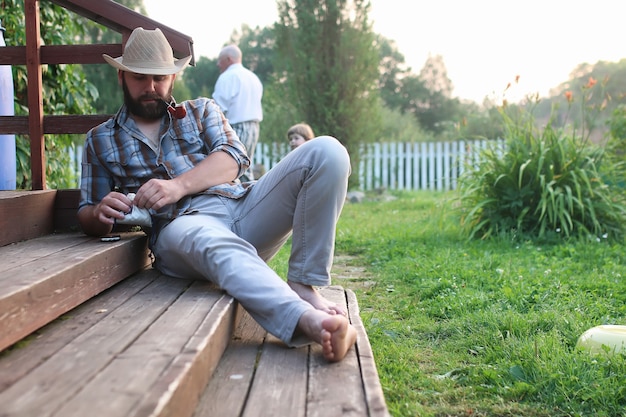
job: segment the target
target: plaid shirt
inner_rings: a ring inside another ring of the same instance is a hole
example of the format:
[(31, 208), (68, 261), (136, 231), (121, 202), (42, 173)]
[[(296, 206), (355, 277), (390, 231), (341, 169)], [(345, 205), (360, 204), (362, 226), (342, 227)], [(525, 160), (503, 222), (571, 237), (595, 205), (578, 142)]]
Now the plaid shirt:
[[(80, 209), (88, 205), (94, 205), (101, 201), (111, 190), (118, 190), (124, 194), (137, 192), (140, 186), (152, 178), (171, 179), (191, 169), (207, 157), (210, 153), (222, 151), (231, 155), (239, 165), (239, 177), (251, 163), (244, 147), (215, 102), (207, 97), (183, 102), (188, 114), (182, 119), (175, 119), (168, 115), (164, 116), (160, 128), (160, 146), (157, 153), (150, 145), (150, 141), (138, 128), (133, 119), (129, 117), (127, 109), (124, 105), (114, 117), (90, 130), (87, 135), (83, 154)], [(250, 184), (243, 184), (239, 180), (222, 184), (207, 189), (203, 194), (214, 194), (236, 199), (240, 198), (246, 194)], [(189, 206), (191, 196), (187, 196), (177, 203), (175, 207), (167, 206), (152, 215), (163, 219), (171, 219), (184, 212)]]

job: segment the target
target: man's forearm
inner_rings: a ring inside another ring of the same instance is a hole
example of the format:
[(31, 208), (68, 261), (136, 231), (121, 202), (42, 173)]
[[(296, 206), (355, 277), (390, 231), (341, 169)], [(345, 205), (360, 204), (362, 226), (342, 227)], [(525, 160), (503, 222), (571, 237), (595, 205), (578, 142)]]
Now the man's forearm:
[(175, 179), (184, 191), (184, 195), (191, 195), (205, 190), (212, 186), (228, 182), (235, 180), (239, 168), (235, 161), (230, 155), (225, 152), (215, 152), (207, 157), (207, 158), (191, 170), (186, 172)]

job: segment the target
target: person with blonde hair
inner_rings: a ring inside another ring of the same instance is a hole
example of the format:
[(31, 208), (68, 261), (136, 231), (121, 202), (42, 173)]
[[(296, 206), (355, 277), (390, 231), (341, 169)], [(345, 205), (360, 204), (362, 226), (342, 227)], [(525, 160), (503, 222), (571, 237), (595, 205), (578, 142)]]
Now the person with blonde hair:
[[(118, 81), (124, 93), (124, 102), (117, 115), (88, 131), (84, 147), (78, 220), (87, 235), (100, 236), (110, 233), (116, 221), (122, 221), (136, 209), (149, 211), (147, 230), (156, 270), (174, 278), (207, 279), (235, 298), (263, 328), (290, 346), (319, 343), (326, 361), (341, 361), (356, 343), (357, 333), (349, 321), (344, 307), (326, 300), (316, 288), (329, 285), (334, 249), (336, 224), (346, 198), (350, 161), (348, 153), (338, 140), (329, 136), (320, 137), (300, 152), (291, 152), (257, 181), (243, 183), (237, 180), (251, 164), (246, 149), (214, 100), (203, 97), (178, 103), (173, 102), (172, 92), (176, 75), (189, 63), (191, 56), (176, 60), (170, 45), (162, 31), (136, 28), (127, 40), (121, 57), (102, 56), (117, 70)], [(286, 280), (282, 279), (267, 263), (292, 235), (293, 241)]]
[(293, 150), (307, 141), (315, 137), (314, 133), (312, 129), (308, 124), (304, 123), (299, 123), (290, 127), (287, 131), (287, 137), (291, 150)]

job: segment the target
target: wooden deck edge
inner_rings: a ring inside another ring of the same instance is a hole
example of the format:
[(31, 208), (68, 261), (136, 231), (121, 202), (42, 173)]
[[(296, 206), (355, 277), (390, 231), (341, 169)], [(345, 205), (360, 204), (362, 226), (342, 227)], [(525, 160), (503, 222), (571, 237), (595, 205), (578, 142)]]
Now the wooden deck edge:
[(355, 293), (349, 289), (345, 289), (346, 298), (348, 303), (350, 320), (357, 331), (358, 336), (356, 349), (358, 358), (361, 365), (362, 378), (369, 408), (369, 417), (390, 417), (385, 401), (383, 392), (375, 362), (373, 352), (366, 332), (360, 316), (360, 311)]
[(229, 343), (241, 314), (241, 307), (231, 296), (224, 294), (214, 307), (187, 346), (184, 352), (175, 359), (168, 371), (160, 379), (140, 408), (138, 413), (134, 414), (135, 417), (191, 417), (194, 413), (203, 392), (211, 378), (217, 366)]
[(0, 235), (0, 246), (30, 239), (46, 235), (52, 233), (54, 229), (54, 218), (53, 214), (56, 195), (56, 190), (43, 190), (39, 191), (0, 191), (0, 229), (2, 232)]
[(84, 302), (138, 271), (149, 265), (147, 238), (143, 233), (128, 233), (120, 242), (104, 247), (99, 241), (93, 246), (96, 239), (91, 239), (91, 243), (94, 249), (90, 256), (85, 258), (79, 263), (64, 265), (58, 269), (45, 271), (48, 275), (32, 285), (23, 287), (0, 299), (0, 352)]

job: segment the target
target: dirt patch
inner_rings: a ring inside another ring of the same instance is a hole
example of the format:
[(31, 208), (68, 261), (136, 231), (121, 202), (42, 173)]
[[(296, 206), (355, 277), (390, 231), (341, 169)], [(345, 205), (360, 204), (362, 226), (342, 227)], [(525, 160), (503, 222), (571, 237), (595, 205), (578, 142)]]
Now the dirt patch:
[(331, 274), (335, 284), (343, 286), (347, 288), (357, 288), (366, 289), (371, 287), (376, 284), (371, 273), (368, 272), (366, 267), (358, 265), (358, 258), (347, 255), (336, 255), (334, 261)]

